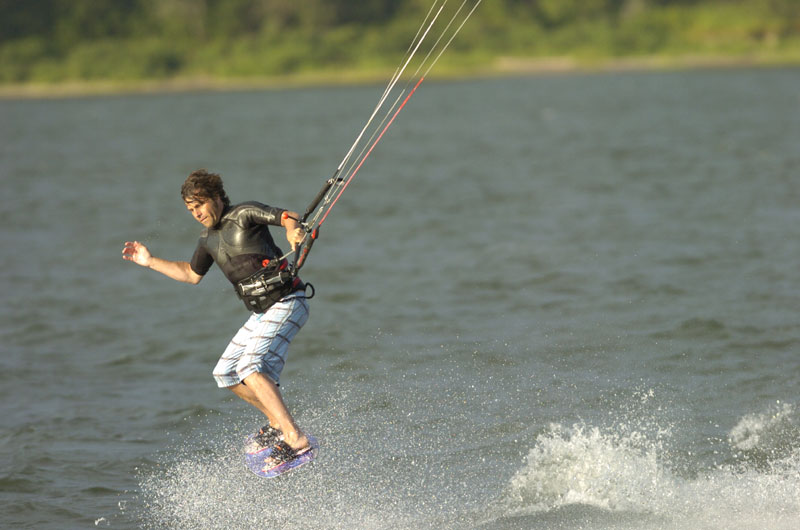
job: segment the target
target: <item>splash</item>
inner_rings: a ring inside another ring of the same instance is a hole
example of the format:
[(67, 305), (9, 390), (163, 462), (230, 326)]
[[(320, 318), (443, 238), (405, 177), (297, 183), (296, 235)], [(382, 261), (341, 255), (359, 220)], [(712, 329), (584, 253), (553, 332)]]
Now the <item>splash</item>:
[(764, 412), (745, 415), (729, 433), (729, 439), (733, 447), (740, 450), (765, 453), (770, 454), (790, 452), (800, 446), (800, 425), (798, 421), (796, 408), (793, 404), (777, 402), (775, 406)]
[[(198, 423), (190, 438), (177, 440), (163, 451), (158, 460), (140, 474), (136, 516), (144, 528), (200, 528), (204, 529), (273, 528), (331, 529), (336, 528), (395, 529), (419, 527), (419, 521), (450, 520), (461, 506), (454, 503), (455, 494), (446, 488), (453, 478), (452, 467), (440, 458), (419, 453), (413, 432), (387, 421), (380, 401), (365, 407), (375, 396), (341, 387), (344, 394), (330, 397), (333, 408), (299, 415), (298, 421), (320, 440), (320, 456), (301, 469), (273, 479), (263, 479), (250, 472), (243, 463), (243, 441), (257, 426), (252, 420), (227, 417), (210, 419), (207, 424)], [(358, 431), (361, 427), (344, 428), (340, 419), (356, 415), (370, 432)], [(350, 406), (359, 407), (356, 414)]]
[(696, 479), (678, 482), (673, 489), (666, 492), (659, 501), (661, 511), (686, 527), (742, 530), (756, 528), (768, 530), (792, 530), (800, 528), (800, 451), (796, 451), (791, 455), (773, 462), (764, 469), (760, 469), (725, 466), (704, 473)]
[(510, 486), (509, 507), (513, 510), (549, 510), (567, 505), (582, 504), (614, 511), (651, 511), (650, 501), (670, 480), (658, 460), (658, 450), (641, 433), (635, 432), (625, 435), (602, 433), (600, 429), (578, 425), (568, 428), (553, 424), (548, 431), (538, 437), (527, 458), (527, 465), (512, 478)]
[(291, 480), (278, 479), (268, 480), (257, 477), (247, 470), (242, 462), (242, 448), (237, 444), (211, 446), (197, 454), (186, 454), (176, 459), (175, 450), (171, 454), (171, 461), (154, 469), (141, 479), (145, 527), (150, 528), (196, 528), (211, 529), (220, 528), (338, 528), (342, 521), (363, 520), (367, 526), (377, 521), (368, 501), (360, 505), (345, 501), (348, 493), (331, 481), (333, 473), (325, 471), (326, 463), (316, 463), (291, 476)]
[[(605, 430), (585, 425), (566, 427), (555, 424), (537, 438), (524, 466), (510, 480), (503, 502), (503, 511), (516, 517), (561, 514), (564, 519), (557, 524), (548, 519), (552, 527), (576, 527), (587, 522), (574, 520), (581, 517), (578, 507), (591, 507), (606, 515), (590, 522), (592, 528), (651, 528), (668, 529), (699, 528), (721, 530), (759, 528), (774, 530), (788, 530), (800, 527), (800, 448), (796, 447), (784, 455), (758, 467), (746, 464), (719, 466), (707, 470), (695, 469), (692, 477), (682, 477), (670, 470), (668, 454), (661, 442), (624, 426)], [(782, 432), (794, 407), (782, 407), (777, 413), (743, 417), (730, 436), (734, 445), (748, 439), (751, 444), (757, 432), (763, 445), (765, 433)], [(742, 439), (737, 433), (750, 433)]]

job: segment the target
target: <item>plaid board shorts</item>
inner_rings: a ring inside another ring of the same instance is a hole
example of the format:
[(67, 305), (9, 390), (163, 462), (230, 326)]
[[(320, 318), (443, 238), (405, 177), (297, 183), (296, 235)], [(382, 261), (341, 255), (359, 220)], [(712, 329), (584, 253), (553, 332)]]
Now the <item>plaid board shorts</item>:
[(307, 320), (309, 315), (309, 306), (303, 292), (288, 295), (272, 306), (264, 313), (252, 313), (250, 317), (234, 336), (219, 360), (213, 371), (213, 376), (220, 388), (229, 387), (240, 383), (248, 376), (256, 372), (262, 373), (277, 384), (285, 363), (290, 342)]

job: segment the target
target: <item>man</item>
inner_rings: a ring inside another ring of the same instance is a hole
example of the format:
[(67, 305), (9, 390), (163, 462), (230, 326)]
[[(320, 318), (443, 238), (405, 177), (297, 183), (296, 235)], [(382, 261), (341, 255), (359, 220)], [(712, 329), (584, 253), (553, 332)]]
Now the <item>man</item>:
[(125, 243), (122, 253), (123, 258), (161, 273), (173, 279), (192, 284), (199, 283), (215, 261), (235, 287), (239, 296), (253, 313), (231, 341), (212, 373), (219, 387), (231, 389), (235, 394), (261, 411), (270, 422), (257, 435), (257, 444), (276, 446), (266, 461), (265, 469), (290, 461), (310, 449), (309, 440), (296, 424), (283, 401), (278, 385), (290, 342), (308, 318), (308, 305), (305, 294), (305, 285), (286, 271), (286, 260), (281, 260), (282, 252), (270, 235), (269, 225), (285, 227), (287, 239), (294, 251), (302, 241), (305, 231), (299, 226), (297, 213), (252, 202), (231, 206), (219, 175), (200, 168), (191, 173), (181, 188), (181, 194), (187, 208), (194, 218), (205, 227), (191, 261), (171, 261), (153, 256), (145, 246), (137, 241)]

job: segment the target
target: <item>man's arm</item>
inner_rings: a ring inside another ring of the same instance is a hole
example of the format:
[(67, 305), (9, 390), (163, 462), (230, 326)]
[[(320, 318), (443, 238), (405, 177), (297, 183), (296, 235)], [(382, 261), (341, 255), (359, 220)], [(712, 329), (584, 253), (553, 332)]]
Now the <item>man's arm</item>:
[(132, 242), (126, 242), (122, 252), (123, 259), (133, 262), (141, 266), (147, 267), (163, 274), (175, 280), (192, 284), (197, 284), (202, 280), (203, 276), (194, 272), (188, 262), (180, 261), (171, 261), (152, 256), (146, 246), (136, 241)]
[(291, 245), (292, 250), (296, 250), (297, 246), (302, 242), (305, 232), (301, 227), (299, 223), (299, 214), (292, 211), (284, 211), (281, 217), (281, 224), (286, 230), (286, 236)]

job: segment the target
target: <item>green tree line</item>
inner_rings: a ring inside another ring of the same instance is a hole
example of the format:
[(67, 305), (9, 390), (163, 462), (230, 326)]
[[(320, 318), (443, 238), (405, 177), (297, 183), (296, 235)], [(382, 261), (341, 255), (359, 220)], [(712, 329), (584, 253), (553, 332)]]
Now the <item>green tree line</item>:
[[(0, 83), (54, 83), (73, 80), (129, 80), (209, 77), (222, 79), (294, 75), (317, 72), (337, 73), (378, 72), (396, 64), (434, 0), (0, 0)], [(586, 62), (608, 58), (647, 56), (715, 55), (763, 57), (777, 61), (800, 62), (800, 0), (484, 0), (445, 56), (443, 68), (472, 69), (490, 68), (501, 58), (571, 57)], [(449, 0), (457, 6), (463, 0)]]

